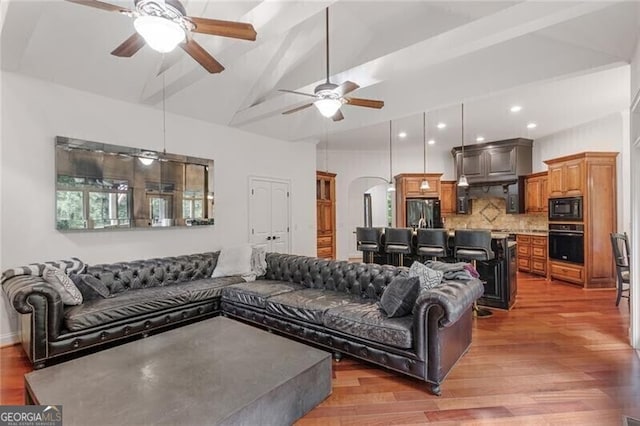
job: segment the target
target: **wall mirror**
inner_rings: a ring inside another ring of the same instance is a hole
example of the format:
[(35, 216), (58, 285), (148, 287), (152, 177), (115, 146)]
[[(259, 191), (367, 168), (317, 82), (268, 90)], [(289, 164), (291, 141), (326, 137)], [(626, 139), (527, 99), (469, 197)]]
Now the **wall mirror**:
[(171, 227), (176, 226), (201, 226), (214, 224), (213, 160), (87, 141), (58, 136), (56, 140), (56, 228), (61, 231), (82, 230)]

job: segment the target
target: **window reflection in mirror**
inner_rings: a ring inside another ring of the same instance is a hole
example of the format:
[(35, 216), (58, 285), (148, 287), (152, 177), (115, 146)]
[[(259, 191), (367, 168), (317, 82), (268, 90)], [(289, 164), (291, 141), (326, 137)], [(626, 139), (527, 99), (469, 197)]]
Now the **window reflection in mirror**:
[(121, 229), (123, 228), (213, 225), (214, 198), (213, 193), (213, 160), (136, 149), (132, 148), (58, 137), (56, 141), (56, 229), (63, 230)]

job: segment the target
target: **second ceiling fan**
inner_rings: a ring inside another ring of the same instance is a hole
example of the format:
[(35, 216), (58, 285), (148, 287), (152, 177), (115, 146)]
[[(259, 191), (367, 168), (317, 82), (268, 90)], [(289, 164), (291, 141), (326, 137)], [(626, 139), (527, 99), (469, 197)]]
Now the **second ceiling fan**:
[(301, 95), (314, 98), (316, 100), (309, 103), (283, 112), (285, 115), (300, 111), (315, 105), (323, 116), (334, 119), (332, 121), (339, 121), (345, 118), (340, 109), (343, 104), (377, 109), (381, 109), (384, 105), (384, 101), (350, 97), (344, 96), (361, 87), (353, 82), (347, 81), (339, 85), (330, 82), (329, 53), (329, 9), (327, 8), (325, 12), (326, 50), (326, 81), (315, 88), (313, 94), (283, 89), (279, 89), (279, 91)]

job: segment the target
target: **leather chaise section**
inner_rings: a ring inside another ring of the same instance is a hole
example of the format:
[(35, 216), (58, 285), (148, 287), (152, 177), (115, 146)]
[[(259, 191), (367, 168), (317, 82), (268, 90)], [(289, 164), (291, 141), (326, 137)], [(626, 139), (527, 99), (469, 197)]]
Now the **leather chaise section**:
[(413, 344), (412, 317), (408, 316), (397, 318), (388, 318), (379, 307), (377, 303), (351, 303), (328, 310), (324, 316), (324, 324), (327, 328), (340, 331), (344, 333), (380, 343), (404, 349), (411, 349)]
[(332, 291), (313, 289), (305, 289), (272, 296), (267, 299), (266, 304), (266, 311), (272, 314), (293, 318), (317, 324), (323, 324), (323, 321), (325, 312), (332, 308), (349, 303), (350, 298), (343, 293)]
[(293, 291), (303, 289), (303, 286), (293, 283), (269, 280), (257, 280), (252, 282), (231, 285), (222, 289), (222, 299), (225, 300), (265, 309), (267, 297), (274, 296)]
[(242, 278), (238, 276), (228, 277), (193, 281), (185, 284), (128, 291), (111, 298), (91, 300), (80, 305), (70, 307), (65, 310), (64, 318), (66, 327), (69, 331), (76, 331), (158, 311), (220, 296), (221, 289), (234, 283), (244, 282)]

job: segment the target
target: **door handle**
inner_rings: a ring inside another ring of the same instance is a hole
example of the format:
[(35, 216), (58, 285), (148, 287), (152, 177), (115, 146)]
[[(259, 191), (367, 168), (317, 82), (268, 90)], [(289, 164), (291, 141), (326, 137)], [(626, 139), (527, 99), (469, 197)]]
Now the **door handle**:
[(281, 237), (273, 236), (272, 239), (275, 240), (280, 238)]
[(270, 236), (266, 237), (266, 240), (271, 240), (272, 238), (273, 237)]

